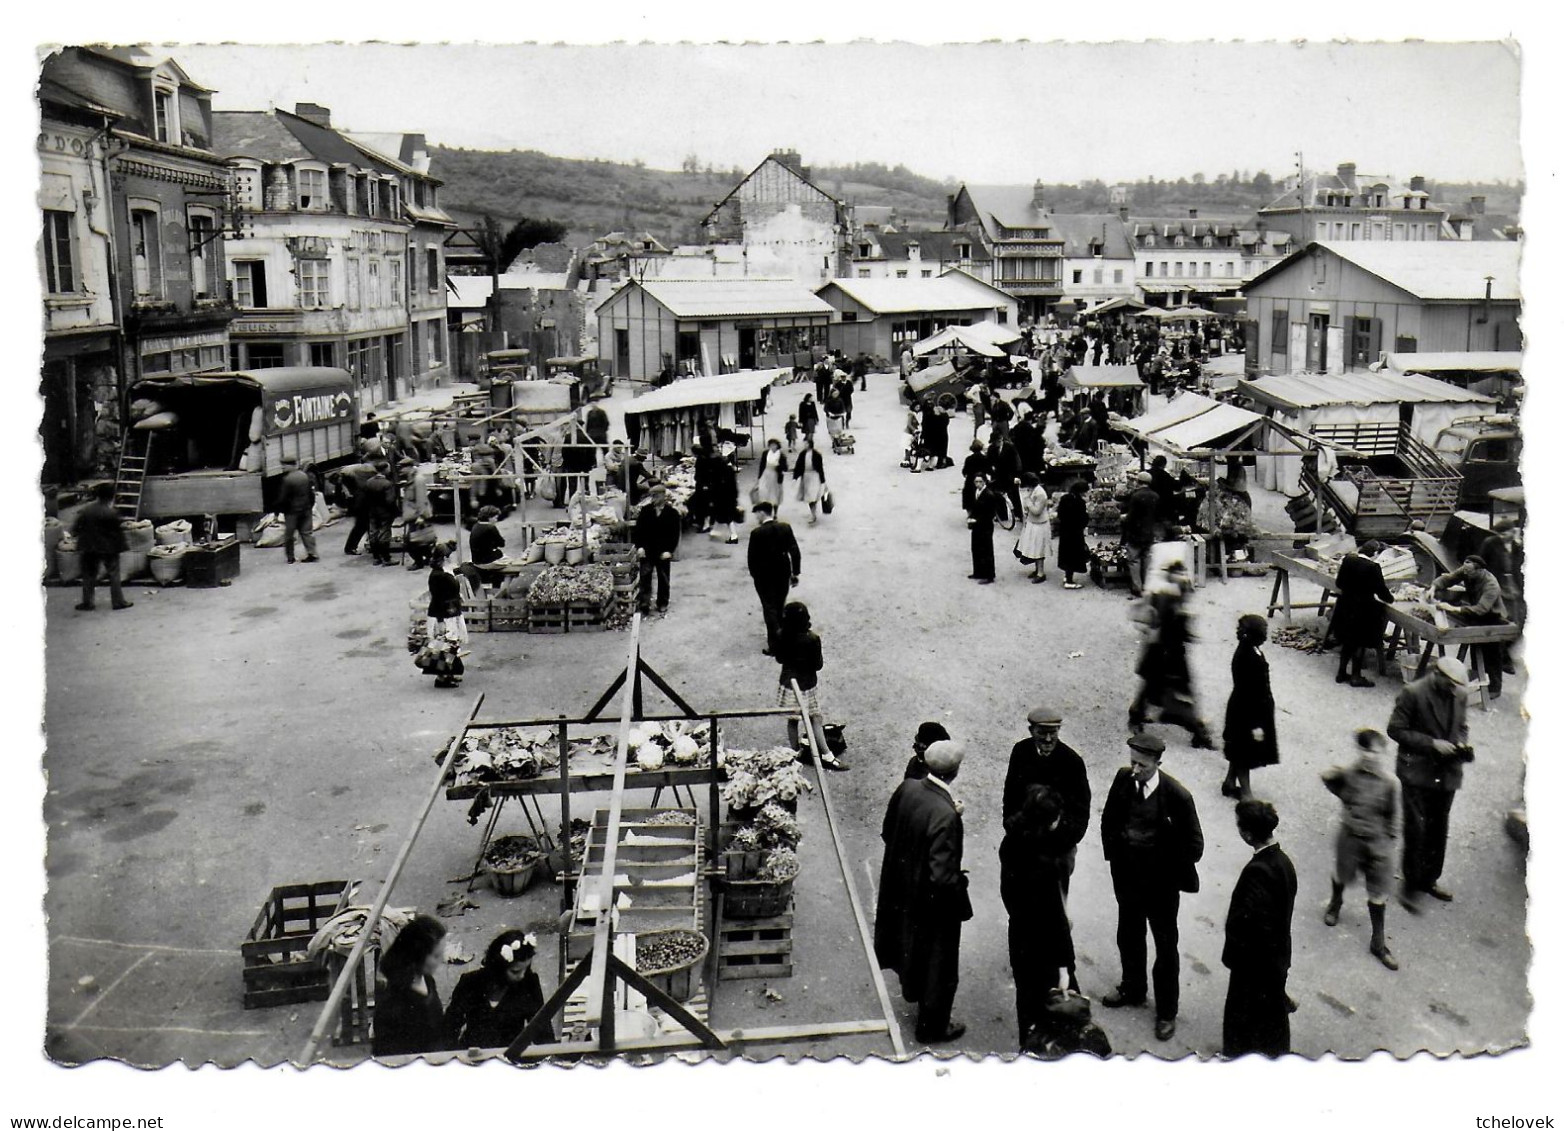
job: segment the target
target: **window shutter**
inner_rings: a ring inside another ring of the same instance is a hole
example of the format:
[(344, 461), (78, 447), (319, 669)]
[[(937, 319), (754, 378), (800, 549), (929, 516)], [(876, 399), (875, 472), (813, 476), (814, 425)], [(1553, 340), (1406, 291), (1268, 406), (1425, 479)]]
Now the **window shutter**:
[(1371, 363), (1378, 362), (1383, 346), (1383, 327), (1382, 320), (1378, 318), (1371, 318), (1370, 322), (1369, 341), (1369, 356), (1367, 360)]

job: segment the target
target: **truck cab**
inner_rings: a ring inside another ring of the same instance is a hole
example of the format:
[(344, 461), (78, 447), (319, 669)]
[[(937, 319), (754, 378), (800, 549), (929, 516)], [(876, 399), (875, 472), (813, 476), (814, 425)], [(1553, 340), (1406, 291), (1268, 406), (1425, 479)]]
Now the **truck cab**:
[(1435, 451), (1462, 473), (1462, 482), (1458, 505), (1462, 509), (1486, 507), (1491, 492), (1497, 489), (1519, 486), (1521, 482), (1520, 465), (1522, 442), (1519, 428), (1514, 416), (1500, 414), (1457, 418), (1439, 432), (1435, 442)]

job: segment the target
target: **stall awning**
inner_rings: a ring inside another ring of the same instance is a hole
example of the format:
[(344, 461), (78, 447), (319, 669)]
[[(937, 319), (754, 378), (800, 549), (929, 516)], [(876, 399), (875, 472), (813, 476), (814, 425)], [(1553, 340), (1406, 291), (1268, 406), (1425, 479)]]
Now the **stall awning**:
[(920, 395), (937, 385), (956, 376), (956, 371), (953, 363), (945, 362), (920, 370), (915, 370), (909, 377), (907, 383), (912, 393)]
[(1392, 353), (1387, 356), (1387, 369), (1398, 373), (1430, 374), (1454, 372), (1491, 373), (1520, 372), (1523, 354), (1519, 351), (1466, 351), (1462, 352)]
[(1259, 414), (1194, 393), (1184, 392), (1168, 403), (1141, 416), (1124, 422), (1121, 429), (1166, 449), (1179, 453), (1219, 447), (1222, 442), (1263, 420)]
[(1238, 390), (1254, 402), (1290, 413), (1330, 405), (1423, 404), (1453, 403), (1494, 404), (1496, 400), (1423, 375), (1386, 372), (1356, 372), (1338, 375), (1301, 374), (1268, 376), (1253, 380), (1240, 380)]
[(1139, 388), (1145, 386), (1136, 369), (1133, 365), (1112, 365), (1086, 366), (1078, 365), (1070, 368), (1063, 377), (1063, 384), (1075, 388)]
[(781, 376), (792, 372), (786, 369), (771, 369), (686, 378), (636, 398), (625, 409), (626, 415), (637, 415), (710, 405), (753, 402), (759, 400), (763, 392)]
[(1005, 353), (999, 347), (978, 334), (971, 332), (971, 327), (951, 326), (913, 345), (913, 353), (918, 357), (944, 349), (953, 349), (961, 346), (971, 352), (990, 357), (1002, 357)]

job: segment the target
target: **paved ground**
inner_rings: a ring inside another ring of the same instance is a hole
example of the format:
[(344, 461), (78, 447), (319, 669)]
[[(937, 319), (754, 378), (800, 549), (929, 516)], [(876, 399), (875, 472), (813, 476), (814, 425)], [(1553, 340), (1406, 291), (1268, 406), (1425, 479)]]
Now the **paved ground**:
[[(134, 1063), (280, 1061), (300, 1049), (317, 1007), (242, 1011), (238, 943), (274, 883), (383, 875), (429, 783), (430, 758), (482, 691), (487, 717), (584, 711), (623, 660), (624, 634), (477, 635), (463, 691), (440, 691), (413, 670), (403, 646), (408, 600), (423, 587), (417, 575), (342, 556), (339, 526), (323, 533), (325, 562), (288, 568), (276, 551), (244, 549), (243, 576), (225, 590), (137, 589), (132, 612), (76, 614), (68, 590), (47, 592), (50, 1004), (46, 1051), (64, 1063), (114, 1056)], [(957, 1015), (970, 1025), (963, 1052), (1013, 1051), (1013, 1010), (997, 884), (998, 802), (1005, 760), (1029, 706), (1046, 699), (1066, 709), (1065, 737), (1087, 758), (1097, 808), (1120, 762), (1135, 640), (1121, 593), (1027, 585), (1000, 542), (1001, 583), (971, 584), (956, 471), (912, 477), (897, 467), (902, 445), (893, 377), (878, 374), (857, 401), (857, 455), (826, 460), (838, 512), (810, 528), (790, 501), (806, 561), (798, 598), (810, 603), (827, 653), (822, 692), (830, 716), (847, 724), (853, 772), (831, 778), (858, 889), (871, 905), (879, 863), (878, 824), (919, 720), (940, 718), (972, 751), (960, 779), (976, 918), (965, 927)], [(1294, 925), (1294, 1048), (1308, 1055), (1500, 1050), (1524, 1042), (1528, 1009), (1523, 858), (1501, 832), (1502, 814), (1521, 796), (1524, 676), (1514, 679), (1496, 710), (1472, 713), (1478, 760), (1455, 804), (1447, 881), (1457, 900), (1414, 921), (1393, 908), (1390, 937), (1404, 969), (1386, 973), (1367, 953), (1367, 917), (1358, 897), (1334, 931), (1322, 926), (1334, 805), (1317, 775), (1345, 753), (1353, 727), (1386, 723), (1396, 683), (1349, 693), (1332, 682), (1333, 658), (1270, 648), (1284, 764), (1256, 774), (1256, 787), (1282, 809), (1281, 841), (1297, 863), (1301, 889)], [(689, 536), (674, 570), (674, 609), (644, 631), (645, 655), (697, 706), (770, 705), (776, 678), (739, 547)], [(1167, 769), (1193, 789), (1208, 837), (1202, 888), (1181, 914), (1184, 1000), (1176, 1039), (1154, 1042), (1149, 1011), (1098, 1012), (1117, 1050), (1168, 1056), (1216, 1052), (1225, 979), (1219, 960), (1225, 903), (1246, 855), (1218, 789), (1224, 763), (1168, 729)], [(713, 1013), (721, 1027), (873, 1018), (877, 1010), (815, 797), (802, 808), (808, 836), (794, 977), (774, 983), (723, 983)], [(1113, 903), (1094, 818), (1071, 892), (1082, 988), (1099, 997), (1118, 980)], [(1195, 666), (1207, 716), (1220, 718), (1234, 619), (1265, 604), (1268, 580), (1238, 579), (1197, 591)], [(477, 840), (460, 804), (439, 802), (392, 902), (431, 909), (469, 869)], [(501, 924), (547, 929), (557, 911), (555, 892), (541, 888), (515, 901), (478, 894), (479, 908), (449, 922), (457, 941), (476, 952)], [(886, 1042), (863, 1038), (770, 1053), (856, 1056), (888, 1050)], [(771, 421), (783, 420), (806, 385), (775, 390)]]

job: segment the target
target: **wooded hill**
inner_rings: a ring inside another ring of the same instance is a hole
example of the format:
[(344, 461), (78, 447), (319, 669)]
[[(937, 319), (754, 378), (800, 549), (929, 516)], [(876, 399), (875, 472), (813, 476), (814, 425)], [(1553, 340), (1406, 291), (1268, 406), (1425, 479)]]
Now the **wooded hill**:
[[(535, 151), (486, 151), (434, 146), (431, 172), (446, 183), (441, 198), (451, 209), (503, 218), (527, 217), (561, 221), (569, 230), (566, 242), (582, 247), (607, 231), (649, 231), (667, 245), (700, 242), (700, 221), (750, 170), (737, 168), (716, 169), (691, 156), (680, 171), (649, 169), (644, 164), (561, 158)], [(898, 164), (859, 163), (848, 166), (815, 166), (810, 178), (825, 191), (859, 206), (895, 207), (902, 228), (925, 229), (944, 226), (947, 197), (959, 184), (921, 176)], [(1249, 214), (1272, 201), (1280, 191), (1270, 174), (1235, 170), (1208, 180), (1204, 175), (1168, 180), (1148, 178), (1132, 184), (1132, 214), (1181, 216), (1191, 207), (1218, 216)], [(1515, 215), (1522, 189), (1520, 185), (1451, 183), (1429, 185), (1436, 199), (1460, 209), (1471, 195), (1486, 195), (1488, 212)], [(1099, 179), (1073, 183), (1044, 184), (1045, 197), (1058, 212), (1108, 211), (1109, 185)]]

